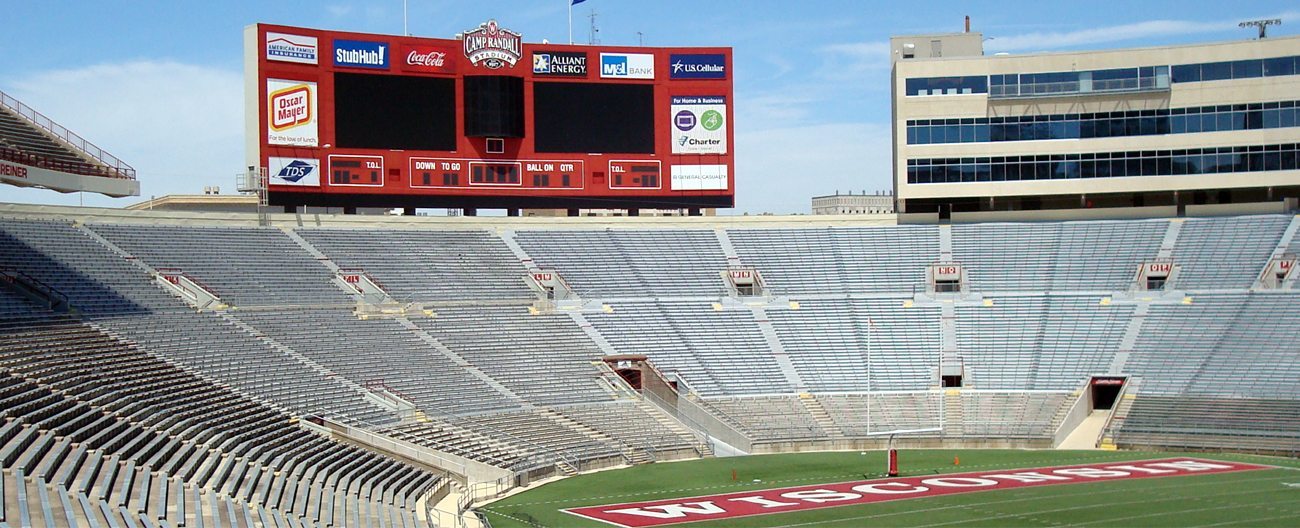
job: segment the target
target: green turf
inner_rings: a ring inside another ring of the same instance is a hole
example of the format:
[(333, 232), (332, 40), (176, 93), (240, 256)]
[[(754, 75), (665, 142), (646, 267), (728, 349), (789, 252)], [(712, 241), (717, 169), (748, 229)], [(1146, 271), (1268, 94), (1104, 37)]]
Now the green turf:
[[(1300, 482), (1300, 460), (1245, 455), (1088, 451), (961, 450), (901, 450), (902, 476), (1018, 468), (1026, 468), (1188, 456), (1197, 458), (1241, 461), (1292, 468), (1167, 478), (1108, 481), (990, 491), (690, 523), (691, 528), (796, 526), (827, 527), (897, 526), (1300, 526), (1300, 488), (1285, 485)], [(883, 470), (883, 451), (865, 452), (802, 453), (709, 459), (646, 465), (579, 476), (549, 483), (480, 508), (495, 528), (535, 526), (564, 527), (609, 527), (605, 524), (560, 512), (562, 508), (640, 501), (877, 478)]]

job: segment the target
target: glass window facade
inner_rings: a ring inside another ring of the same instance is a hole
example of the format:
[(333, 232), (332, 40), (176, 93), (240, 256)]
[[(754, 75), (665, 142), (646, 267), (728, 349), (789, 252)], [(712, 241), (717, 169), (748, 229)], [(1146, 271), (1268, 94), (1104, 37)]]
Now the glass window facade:
[(976, 142), (996, 142), (1065, 139), (1084, 139), (1262, 129), (1285, 128), (1300, 126), (1300, 100), (1260, 103), (1151, 110), (1051, 115), (913, 120), (907, 121), (907, 145)]
[(1170, 150), (959, 158), (908, 159), (907, 178), (909, 184), (987, 182), (1151, 176), (1169, 176), (1299, 170), (1297, 143), (1247, 146)]
[(1171, 83), (1195, 82), (1291, 75), (1300, 74), (1300, 55), (1274, 58), (1202, 63), (1167, 66), (1163, 65), (1084, 71), (1005, 74), (982, 76), (964, 76), (905, 79), (905, 92), (907, 96), (918, 96), (986, 93), (992, 98), (1033, 97), (1133, 91), (1168, 90)]
[(977, 94), (983, 94), (988, 93), (988, 76), (959, 76), (957, 77), (914, 78), (906, 79), (905, 84), (906, 95), (911, 96)]

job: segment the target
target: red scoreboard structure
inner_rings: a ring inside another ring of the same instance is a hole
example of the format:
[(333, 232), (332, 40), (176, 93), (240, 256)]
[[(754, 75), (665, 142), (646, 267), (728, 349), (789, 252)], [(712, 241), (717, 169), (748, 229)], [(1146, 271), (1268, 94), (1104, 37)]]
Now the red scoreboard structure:
[(701, 208), (734, 206), (732, 53), (730, 48), (666, 48), (525, 44), (520, 35), (491, 20), (451, 40), (342, 32), (262, 24), (245, 29), (246, 113), (248, 167), (265, 170), (269, 203), (282, 206), (502, 208)]

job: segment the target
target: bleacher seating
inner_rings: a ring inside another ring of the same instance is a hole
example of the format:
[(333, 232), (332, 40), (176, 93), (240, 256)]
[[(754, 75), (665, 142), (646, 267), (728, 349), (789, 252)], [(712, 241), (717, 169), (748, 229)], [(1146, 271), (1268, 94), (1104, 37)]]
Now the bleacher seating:
[(938, 260), (938, 229), (933, 226), (896, 226), (892, 227), (835, 227), (820, 229), (728, 229), (727, 234), (743, 263), (760, 271), (768, 288), (778, 295), (833, 293), (909, 293), (925, 287), (925, 266)]
[(90, 227), (125, 251), (156, 268), (178, 268), (186, 275), (210, 290), (228, 304), (240, 307), (257, 306), (314, 306), (324, 304), (346, 305), (354, 301), (332, 283), (332, 273), (279, 229), (248, 227), (197, 227), (189, 226), (97, 224)]
[(1226, 447), (1238, 450), (1286, 454), (1292, 456), (1300, 454), (1300, 401), (1293, 399), (1259, 398), (1219, 398), (1190, 395), (1169, 396), (1141, 395), (1135, 399), (1123, 423), (1114, 436), (1115, 444), (1124, 447), (1143, 448), (1155, 446), (1188, 449), (1221, 449)]
[[(966, 265), (972, 295), (940, 299), (924, 294), (925, 267), (939, 261), (941, 229), (936, 226), (684, 229), (535, 229), (511, 231), (333, 227), (294, 228), (312, 247), (339, 266), (363, 268), (397, 300), (422, 302), (429, 311), (358, 318), (355, 300), (332, 282), (331, 269), (279, 228), (220, 225), (191, 226), (0, 219), (0, 269), (19, 271), (67, 298), (73, 313), (56, 316), (0, 283), (0, 396), (4, 420), (0, 422), (0, 484), (28, 488), (28, 516), (43, 517), (136, 515), (138, 503), (165, 504), (173, 525), (179, 503), (206, 516), (307, 520), (299, 507), (337, 512), (336, 524), (350, 525), (359, 505), (371, 520), (411, 514), (411, 494), (428, 482), (399, 464), (353, 449), (346, 454), (403, 484), (363, 471), (385, 491), (313, 474), (340, 470), (282, 443), (257, 444), (272, 434), (307, 439), (291, 420), (317, 415), (501, 467), (524, 470), (561, 461), (573, 466), (699, 448), (690, 432), (656, 408), (611, 385), (598, 361), (607, 354), (643, 354), (701, 406), (757, 443), (858, 439), (883, 430), (937, 428), (922, 435), (936, 438), (1041, 442), (1051, 438), (1075, 391), (1089, 376), (1116, 372), (1140, 381), (1115, 439), (1135, 445), (1231, 447), (1234, 430), (1272, 450), (1300, 432), (1285, 413), (1300, 401), (1300, 355), (1300, 304), (1294, 291), (1247, 292), (1293, 218), (1281, 215), (1210, 219), (963, 225), (951, 227), (952, 260)], [(587, 302), (581, 317), (531, 304), (521, 258), (558, 271)], [(1181, 271), (1174, 285), (1188, 297), (1126, 294), (1139, 263), (1155, 259), (1170, 227), (1180, 229), (1172, 254)], [(198, 314), (158, 285), (134, 259), (155, 268), (173, 267), (212, 289), (234, 308)], [(731, 256), (760, 270), (775, 299), (727, 299), (721, 276)], [(938, 388), (937, 369), (947, 343), (964, 364), (966, 388), (949, 393)], [(1260, 431), (1218, 414), (1278, 412), (1276, 430)], [(62, 433), (95, 424), (106, 427), (102, 442), (91, 447)], [(412, 418), (376, 402), (380, 391), (408, 400), (419, 410)], [(82, 487), (91, 465), (112, 473)], [(138, 392), (154, 398), (133, 407), (121, 397)], [(1192, 423), (1209, 405), (1220, 411), (1212, 421)], [(131, 256), (125, 259), (91, 235), (100, 235)], [(209, 406), (232, 413), (216, 424)]]
[(1284, 216), (1246, 216), (1241, 217), (1198, 219), (1186, 219), (1173, 252), (1173, 260), (1180, 268), (1174, 287), (1184, 290), (1225, 289), (1248, 289), (1263, 269), (1292, 218)]
[(400, 301), (426, 301), (460, 299), (524, 299), (532, 297), (522, 278), (526, 270), (500, 238), (485, 231), (452, 231), (357, 229), (300, 229), (295, 231), (342, 268), (361, 268), (380, 283), (392, 297)]
[(66, 222), (0, 219), (0, 267), (17, 270), (48, 285), (67, 297), (70, 304), (78, 311), (91, 314), (172, 311), (184, 309), (183, 304), (153, 284), (147, 273), (111, 251), (105, 246)]
[(522, 231), (515, 233), (515, 239), (539, 267), (556, 269), (580, 297), (620, 297), (717, 296), (723, 292), (724, 284), (720, 275), (728, 265), (715, 232), (698, 230), (609, 230), (596, 231)]
[(787, 393), (792, 390), (759, 330), (751, 312), (731, 310), (717, 311), (707, 302), (676, 301), (672, 302), (635, 302), (614, 304), (612, 313), (590, 315), (586, 317), (620, 354), (644, 354), (663, 371), (675, 373), (683, 377), (690, 386), (704, 396), (725, 395)]
[[(416, 504), (440, 477), (382, 456), (330, 440), (295, 425), (294, 418), (231, 390), (184, 371), (87, 324), (51, 314), (43, 323), (0, 327), (0, 389), (4, 422), (0, 429), (0, 466), (15, 479), (5, 485), (28, 486), (23, 476), (32, 476), (37, 494), (19, 494), (16, 507), (41, 512), (42, 526), (58, 526), (54, 515), (78, 525), (107, 522), (106, 516), (127, 516), (134, 522), (187, 524), (200, 517), (220, 517), (219, 503), (255, 506), (254, 518), (277, 523), (286, 518), (321, 524), (375, 525), (396, 519), (409, 524), (421, 516)], [(211, 508), (204, 508), (202, 496), (207, 494)], [(364, 518), (358, 516), (358, 505), (364, 505)], [(50, 499), (50, 487), (59, 502)], [(362, 522), (347, 523), (349, 516)]]
[[(135, 178), (135, 170), (58, 125), (0, 91), (0, 158), (53, 170), (75, 174), (119, 178)], [(63, 133), (64, 140), (56, 140), (53, 129)], [(39, 120), (44, 126), (53, 130), (44, 130), (33, 120)]]

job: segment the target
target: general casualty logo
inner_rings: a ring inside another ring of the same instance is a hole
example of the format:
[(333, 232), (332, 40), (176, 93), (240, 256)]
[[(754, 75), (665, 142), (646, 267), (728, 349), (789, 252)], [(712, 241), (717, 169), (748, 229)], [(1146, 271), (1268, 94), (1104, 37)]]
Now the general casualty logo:
[(474, 66), (482, 66), (491, 69), (499, 69), (503, 67), (513, 67), (522, 57), (522, 39), (519, 33), (500, 27), (495, 20), (490, 20), (476, 28), (465, 32), (463, 36), (464, 55)]
[(320, 160), (312, 158), (296, 158), (270, 157), (268, 163), (272, 179), (269, 183), (279, 185), (312, 186), (319, 186), (319, 172)]
[(672, 54), (669, 61), (670, 67), (670, 78), (675, 79), (726, 79), (726, 62), (724, 54)]
[(600, 76), (604, 78), (655, 79), (654, 55), (646, 54), (600, 53), (601, 67)]
[(267, 79), (267, 103), (268, 143), (274, 145), (317, 146), (316, 83), (285, 80)]
[(334, 66), (380, 69), (389, 69), (389, 47), (386, 43), (367, 41), (348, 40), (334, 39)]
[(532, 56), (533, 72), (536, 75), (587, 77), (587, 54), (582, 52), (533, 52)]
[(724, 96), (672, 96), (670, 108), (675, 135), (672, 150), (673, 154), (723, 154), (727, 152), (726, 103)]
[(318, 61), (318, 42), (316, 37), (311, 37), (296, 35), (271, 32), (266, 32), (266, 60), (316, 65)]

